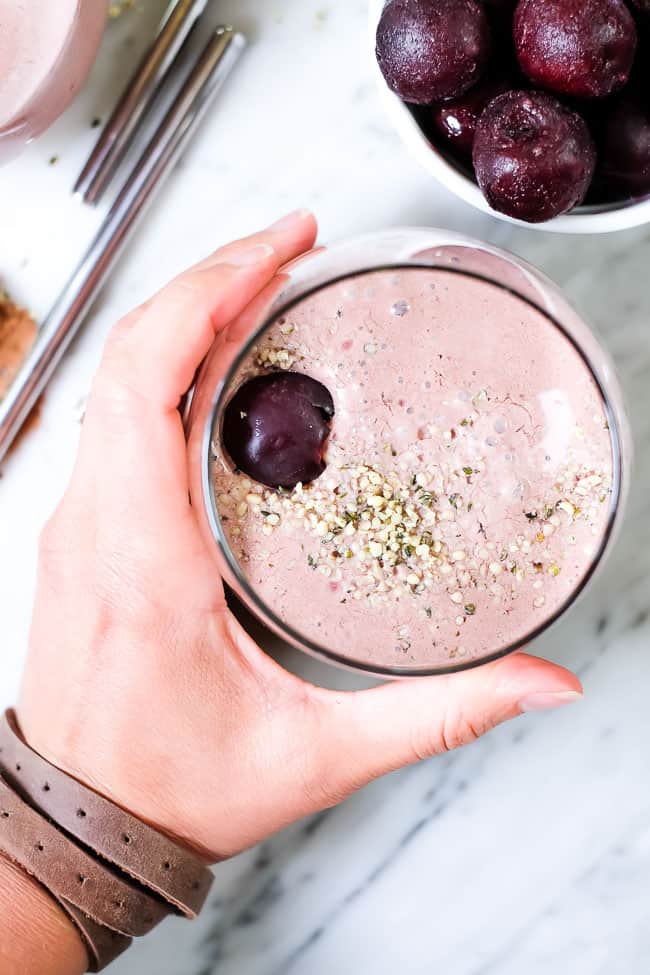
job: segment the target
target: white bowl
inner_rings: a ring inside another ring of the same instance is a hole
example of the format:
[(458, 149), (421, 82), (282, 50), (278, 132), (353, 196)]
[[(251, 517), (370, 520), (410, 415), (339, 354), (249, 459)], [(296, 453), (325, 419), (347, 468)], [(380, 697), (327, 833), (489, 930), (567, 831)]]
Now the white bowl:
[(376, 79), (383, 105), (405, 145), (419, 162), (450, 191), (482, 212), (490, 214), (509, 223), (537, 230), (548, 230), (561, 233), (588, 234), (604, 233), (632, 228), (650, 222), (650, 198), (637, 202), (598, 206), (580, 207), (570, 213), (539, 224), (533, 224), (511, 218), (492, 209), (487, 202), (478, 186), (433, 147), (413, 117), (407, 106), (389, 89), (377, 64), (375, 53), (376, 28), (384, 5), (384, 0), (369, 0), (369, 45), (373, 73)]

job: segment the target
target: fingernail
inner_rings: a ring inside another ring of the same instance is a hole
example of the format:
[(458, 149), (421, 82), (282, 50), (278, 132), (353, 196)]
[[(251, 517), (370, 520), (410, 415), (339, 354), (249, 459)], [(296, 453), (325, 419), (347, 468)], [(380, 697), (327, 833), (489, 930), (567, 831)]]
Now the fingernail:
[(271, 225), (268, 229), (275, 230), (283, 230), (288, 229), (301, 222), (311, 215), (311, 211), (308, 209), (298, 209), (287, 215)]
[(268, 244), (263, 243), (233, 254), (227, 258), (227, 263), (236, 266), (250, 266), (258, 263), (268, 258), (274, 254), (274, 248)]
[(582, 700), (583, 696), (579, 691), (562, 691), (560, 692), (551, 692), (532, 694), (520, 700), (519, 706), (522, 713), (546, 710), (556, 708)]

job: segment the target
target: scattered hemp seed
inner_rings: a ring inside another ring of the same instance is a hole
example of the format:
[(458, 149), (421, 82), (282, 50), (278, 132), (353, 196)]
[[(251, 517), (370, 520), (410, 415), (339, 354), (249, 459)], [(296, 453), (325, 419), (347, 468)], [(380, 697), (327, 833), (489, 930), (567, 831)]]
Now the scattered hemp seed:
[(258, 366), (268, 368), (290, 369), (297, 361), (294, 352), (287, 349), (277, 348), (263, 348), (258, 351), (255, 362)]
[(122, 15), (126, 11), (132, 8), (134, 5), (135, 0), (118, 0), (110, 5), (108, 13), (110, 18), (116, 19)]
[[(442, 461), (433, 465), (411, 448), (404, 453), (383, 439), (374, 445), (382, 457), (377, 466), (358, 462), (334, 442), (325, 475), (312, 483), (274, 490), (238, 476), (223, 485), (217, 472), (217, 500), (220, 517), (229, 516), (228, 533), (242, 561), (249, 561), (245, 547), (252, 534), (271, 536), (277, 530), (294, 534), (309, 567), (330, 579), (333, 593), (341, 582), (349, 604), (369, 600), (374, 607), (391, 599), (412, 601), (422, 596), (421, 619), (433, 620), (438, 599), (449, 599), (464, 621), (477, 614), (477, 595), (508, 607), (531, 586), (537, 602), (550, 577), (571, 571), (570, 546), (583, 545), (586, 532), (597, 530), (600, 504), (609, 498), (611, 487), (607, 472), (579, 465), (572, 457), (550, 482), (542, 498), (516, 481), (520, 492), (519, 523), (491, 524), (463, 516), (483, 506), (464, 496), (463, 478), (489, 471), (487, 455), (471, 452), (472, 463), (461, 467), (453, 449), (481, 419), (479, 406), (476, 413), (457, 422), (455, 429), (442, 430), (429, 423), (417, 438), (440, 437)], [(302, 355), (292, 336), (283, 347), (281, 335), (289, 336), (289, 324), (280, 320), (272, 336), (251, 352), (260, 371), (287, 368)], [(489, 399), (484, 391), (474, 401), (479, 404)]]

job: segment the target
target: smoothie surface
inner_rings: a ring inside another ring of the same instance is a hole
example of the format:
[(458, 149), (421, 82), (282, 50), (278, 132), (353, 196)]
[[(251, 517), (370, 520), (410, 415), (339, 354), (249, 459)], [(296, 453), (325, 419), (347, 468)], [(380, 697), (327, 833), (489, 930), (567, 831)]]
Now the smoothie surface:
[(450, 270), (397, 269), (370, 272), (329, 285), (306, 299), (266, 331), (241, 368), (231, 391), (249, 377), (275, 369), (303, 372), (325, 384), (333, 396), (336, 411), (327, 449), (325, 473), (311, 484), (276, 492), (235, 471), (217, 435), (213, 441), (215, 497), (224, 532), (240, 568), (257, 595), (286, 625), (325, 649), (370, 667), (432, 668), (472, 661), (521, 642), (556, 614), (580, 587), (599, 552), (610, 517), (613, 465), (611, 439), (600, 391), (577, 349), (545, 315), (500, 286)]

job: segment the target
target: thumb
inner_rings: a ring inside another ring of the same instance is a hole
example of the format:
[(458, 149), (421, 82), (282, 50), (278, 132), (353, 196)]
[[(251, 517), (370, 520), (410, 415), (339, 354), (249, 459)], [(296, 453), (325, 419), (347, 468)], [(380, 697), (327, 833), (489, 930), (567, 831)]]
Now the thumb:
[(331, 737), (340, 741), (334, 752), (338, 757), (335, 788), (340, 798), (377, 777), (401, 767), (472, 742), (497, 725), (525, 712), (555, 707), (582, 699), (582, 688), (578, 678), (564, 668), (544, 660), (523, 654), (515, 654), (491, 664), (469, 671), (448, 676), (395, 682), (374, 689), (343, 695), (332, 695)]

